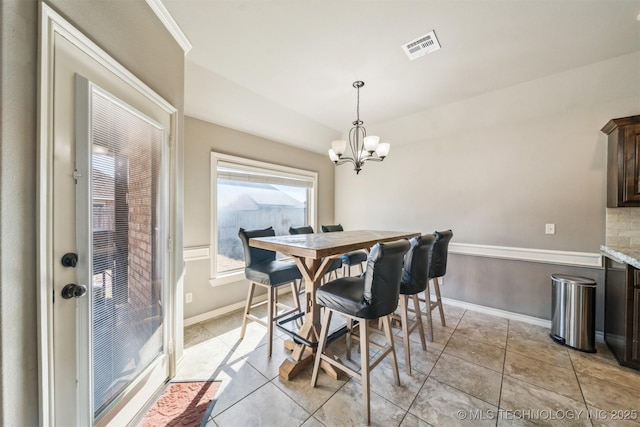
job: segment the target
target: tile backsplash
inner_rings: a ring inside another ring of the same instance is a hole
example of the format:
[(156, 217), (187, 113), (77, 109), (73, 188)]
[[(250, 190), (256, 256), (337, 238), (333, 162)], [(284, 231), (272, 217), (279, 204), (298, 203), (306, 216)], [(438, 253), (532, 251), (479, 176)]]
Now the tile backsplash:
[(606, 208), (606, 244), (620, 246), (640, 246), (640, 208)]

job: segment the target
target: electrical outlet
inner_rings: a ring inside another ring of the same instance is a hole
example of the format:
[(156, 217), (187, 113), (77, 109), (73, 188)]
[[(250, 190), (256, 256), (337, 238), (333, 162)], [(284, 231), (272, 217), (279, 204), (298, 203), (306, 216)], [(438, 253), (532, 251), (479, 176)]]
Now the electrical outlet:
[(555, 234), (555, 224), (546, 224), (545, 227), (545, 234), (551, 234), (551, 235)]
[(190, 292), (185, 294), (185, 302), (188, 303), (192, 303), (193, 299), (193, 294)]

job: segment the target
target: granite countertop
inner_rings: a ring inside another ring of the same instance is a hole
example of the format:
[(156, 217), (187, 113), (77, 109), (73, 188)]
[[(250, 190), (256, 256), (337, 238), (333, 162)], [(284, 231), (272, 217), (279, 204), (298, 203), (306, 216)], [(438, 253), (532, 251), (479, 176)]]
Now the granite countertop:
[(640, 246), (628, 246), (606, 245), (602, 245), (600, 248), (601, 253), (609, 256), (621, 262), (629, 264), (636, 268), (640, 269)]

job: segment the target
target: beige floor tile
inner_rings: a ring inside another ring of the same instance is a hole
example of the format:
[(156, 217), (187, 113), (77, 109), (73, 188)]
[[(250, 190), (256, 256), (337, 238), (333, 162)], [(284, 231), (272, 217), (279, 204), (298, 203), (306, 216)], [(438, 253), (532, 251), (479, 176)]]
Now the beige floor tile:
[(640, 422), (640, 413), (630, 410), (614, 411), (610, 411), (588, 406), (588, 413), (594, 427), (607, 427), (611, 426), (618, 427), (637, 427)]
[(215, 337), (209, 332), (209, 330), (201, 323), (199, 323), (188, 327), (184, 329), (184, 348), (187, 349), (193, 346), (209, 340)]
[(509, 335), (514, 334), (528, 339), (529, 340), (536, 341), (544, 343), (548, 343), (551, 339), (549, 335), (550, 333), (550, 329), (542, 326), (536, 325), (531, 324), (519, 321), (510, 320), (509, 325)]
[[(364, 418), (364, 406), (362, 394), (362, 389), (360, 383), (352, 379), (328, 400), (313, 416), (326, 426), (361, 426), (365, 425)], [(406, 411), (381, 397), (373, 391), (370, 396), (371, 420), (371, 426), (379, 426), (384, 427), (393, 426), (397, 426), (401, 423)]]
[(543, 362), (559, 366), (568, 369), (572, 368), (567, 347), (553, 342), (547, 334), (547, 341), (538, 340), (530, 335), (513, 332), (510, 327), (507, 344), (507, 350), (534, 358)]
[(432, 426), (432, 425), (412, 414), (408, 413), (407, 414), (403, 420), (399, 427), (428, 427)]
[(498, 405), (502, 378), (502, 374), (492, 370), (444, 353), (442, 354), (430, 375), (430, 377), (464, 392), (470, 395), (496, 406)]
[(532, 427), (537, 425), (534, 422), (527, 420), (514, 416), (509, 413), (505, 411), (500, 411), (497, 422), (497, 427)]
[(245, 360), (241, 359), (233, 363), (223, 366), (214, 378), (222, 382), (216, 403), (211, 414), (214, 419), (217, 415), (238, 402), (268, 382), (268, 379), (261, 374)]
[(506, 344), (509, 322), (507, 319), (470, 310), (466, 310), (464, 315), (458, 324), (454, 333), (463, 338), (478, 341), (493, 346), (505, 348)]
[(529, 383), (563, 395), (576, 400), (582, 401), (582, 394), (573, 369), (568, 369), (553, 365), (514, 352), (506, 351), (504, 375), (524, 381)]
[(264, 346), (260, 346), (244, 356), (247, 361), (256, 369), (266, 377), (271, 380), (279, 376), (279, 370), (280, 366), (291, 354), (291, 352), (285, 348), (285, 341), (281, 338), (274, 338), (273, 344), (272, 357), (268, 358), (266, 355), (266, 349)]
[[(617, 360), (606, 343), (601, 341), (596, 341), (595, 345), (596, 349), (596, 353), (592, 354), (597, 358), (608, 361), (614, 364), (618, 364)], [(568, 351), (578, 351), (576, 350), (570, 350)]]
[(456, 326), (459, 321), (463, 316), (466, 310), (466, 309), (461, 307), (445, 304), (443, 304), (443, 310), (445, 314), (445, 320), (447, 324), (451, 324), (451, 326)]
[[(464, 315), (465, 309), (460, 307), (444, 304), (443, 305), (443, 311), (445, 315), (445, 326), (449, 326), (455, 328), (462, 317)], [(432, 318), (435, 326), (441, 326), (441, 320), (438, 307), (432, 310)], [(420, 303), (421, 310), (423, 314), (423, 322), (427, 323), (426, 322), (426, 304), (423, 302)], [(432, 300), (436, 301), (435, 300), (435, 296), (432, 296)], [(410, 307), (414, 307), (413, 306), (410, 302)]]
[[(429, 374), (436, 362), (441, 352), (434, 349), (427, 344), (427, 350), (423, 350), (419, 341), (413, 341), (410, 335), (410, 347), (411, 363), (412, 369), (424, 374)], [(402, 369), (406, 372), (405, 363), (405, 355), (403, 342), (401, 336), (396, 337), (395, 343), (396, 353), (399, 363), (403, 365)]]
[(509, 320), (505, 318), (481, 312), (467, 309), (464, 314), (459, 325), (466, 323), (469, 323), (481, 325), (489, 327), (493, 329), (501, 329), (505, 330), (508, 328)]
[(306, 420), (304, 424), (301, 425), (301, 427), (325, 427), (323, 424), (314, 417), (310, 417), (310, 418)]
[(292, 399), (272, 384), (268, 383), (250, 394), (248, 396), (218, 415), (214, 416), (214, 420), (219, 427), (232, 426), (275, 426), (284, 427), (289, 426), (293, 427), (302, 425), (311, 415), (301, 407)]
[(495, 426), (497, 419), (485, 416), (490, 413), (496, 414), (498, 408), (486, 402), (440, 382), (432, 378), (429, 377), (408, 412), (434, 426)]
[(218, 340), (212, 339), (203, 342), (186, 349), (178, 366), (175, 380), (203, 380), (213, 378), (219, 373), (222, 367), (240, 359), (239, 355)]
[(562, 395), (513, 378), (504, 377), (500, 403), (500, 418), (505, 420), (504, 425), (522, 425), (521, 420), (530, 421), (538, 425), (582, 425), (587, 426), (591, 425), (587, 412), (586, 406), (582, 400), (575, 400)]
[(501, 373), (504, 365), (505, 351), (502, 347), (494, 346), (477, 341), (468, 340), (458, 335), (453, 335), (445, 348), (443, 352), (496, 371)]
[(218, 426), (213, 419), (210, 418), (207, 422), (204, 427), (218, 427)]
[(636, 411), (640, 415), (640, 407), (639, 388), (630, 388), (617, 383), (604, 380), (599, 378), (584, 374), (579, 374), (578, 376), (583, 395), (588, 406), (602, 409), (608, 411)]
[(463, 324), (464, 318), (458, 326), (452, 335), (464, 340), (471, 340), (487, 344), (488, 345), (501, 348), (506, 348), (507, 335), (507, 331), (500, 328), (496, 329), (488, 327), (484, 327), (480, 325), (467, 323)]
[(575, 351), (569, 352), (575, 370), (580, 380), (581, 375), (587, 375), (604, 380), (633, 389), (640, 390), (640, 372), (638, 371), (623, 367), (609, 359), (596, 357), (592, 354)]
[(288, 381), (278, 377), (271, 382), (292, 398), (301, 406), (310, 413), (314, 413), (323, 405), (345, 384), (349, 377), (345, 375), (340, 380), (335, 380), (321, 371), (318, 377), (317, 383), (315, 388), (311, 386), (311, 381), (313, 364), (311, 363), (304, 367), (300, 373), (294, 378)]
[[(240, 329), (234, 330), (219, 337), (220, 340), (230, 347), (234, 349), (235, 352), (242, 355), (246, 355), (252, 352), (258, 347), (262, 347), (265, 357), (267, 357), (267, 342), (268, 336), (266, 327), (254, 322), (247, 323), (244, 339), (240, 339)], [(282, 338), (286, 336), (276, 328), (273, 334), (274, 338)]]
[(372, 370), (370, 374), (371, 390), (386, 399), (405, 410), (408, 410), (427, 378), (428, 375), (414, 369), (411, 376), (406, 373), (406, 369), (403, 363), (399, 361), (398, 366), (400, 381), (400, 386), (395, 384), (390, 356), (387, 356), (381, 363)]
[(242, 310), (240, 309), (212, 319), (197, 324), (208, 330), (212, 337), (219, 337), (227, 333), (235, 331), (239, 331), (242, 323)]
[[(360, 370), (361, 362), (360, 343), (358, 339), (354, 338), (352, 341), (351, 360), (347, 358), (346, 337), (344, 338), (340, 338), (330, 344), (329, 348), (333, 353), (335, 357), (339, 358), (340, 362), (347, 366), (349, 368), (357, 372)], [(370, 345), (369, 350), (369, 359), (373, 358), (380, 350)], [(377, 333), (372, 334), (372, 340), (384, 343), (385, 340), (380, 338), (381, 334)]]
[[(434, 323), (433, 332), (433, 341), (429, 341), (428, 336), (428, 327), (425, 321), (423, 325), (425, 333), (427, 350), (437, 353), (441, 353), (451, 337), (455, 330), (455, 326), (448, 325), (443, 327), (439, 323)], [(410, 340), (414, 343), (421, 345), (418, 333), (415, 332), (410, 335)]]

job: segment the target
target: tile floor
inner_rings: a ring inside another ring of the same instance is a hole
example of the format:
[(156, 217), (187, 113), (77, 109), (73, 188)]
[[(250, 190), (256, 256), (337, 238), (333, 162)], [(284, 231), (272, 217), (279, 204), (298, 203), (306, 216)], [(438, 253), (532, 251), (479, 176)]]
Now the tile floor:
[[(401, 339), (396, 344), (402, 386), (394, 385), (388, 358), (371, 372), (371, 425), (412, 427), (435, 426), (574, 425), (589, 426), (640, 426), (640, 373), (619, 366), (605, 344), (598, 342), (596, 354), (585, 354), (551, 342), (548, 329), (452, 306), (445, 306), (446, 327), (441, 326), (436, 311), (434, 317), (434, 341), (427, 344), (427, 351), (421, 350), (417, 333), (412, 336), (412, 376), (406, 375)], [(272, 359), (266, 357), (266, 329), (250, 322), (245, 339), (238, 340), (242, 316), (239, 312), (188, 327), (185, 331), (185, 353), (178, 370), (177, 380), (217, 379), (224, 382), (207, 426), (363, 426), (361, 389), (359, 382), (348, 377), (335, 381), (321, 371), (317, 388), (310, 387), (311, 368), (309, 364), (293, 381), (284, 381), (278, 377), (278, 367), (288, 354), (284, 347), (285, 335), (276, 332)], [(338, 356), (343, 355), (344, 345), (340, 340), (331, 345)], [(357, 353), (353, 356), (354, 364), (358, 359)]]

